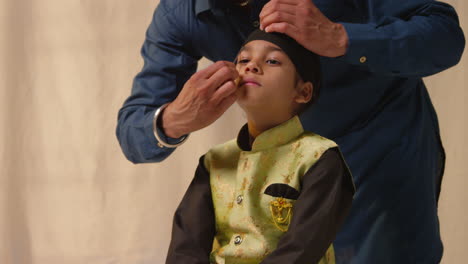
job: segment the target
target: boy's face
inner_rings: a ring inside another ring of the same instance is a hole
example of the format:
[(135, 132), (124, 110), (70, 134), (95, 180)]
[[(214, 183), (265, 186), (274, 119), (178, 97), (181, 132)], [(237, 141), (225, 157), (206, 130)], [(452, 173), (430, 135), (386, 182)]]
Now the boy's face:
[(240, 51), (237, 57), (236, 69), (238, 70), (240, 76), (239, 87), (237, 93), (238, 97), (237, 102), (244, 110), (248, 115), (257, 112), (261, 111), (270, 115), (279, 115), (283, 116), (288, 115), (293, 116), (298, 104), (302, 102), (297, 98), (302, 96), (300, 91), (303, 84), (296, 72), (295, 66), (286, 54), (275, 44), (262, 40), (255, 40), (246, 44)]

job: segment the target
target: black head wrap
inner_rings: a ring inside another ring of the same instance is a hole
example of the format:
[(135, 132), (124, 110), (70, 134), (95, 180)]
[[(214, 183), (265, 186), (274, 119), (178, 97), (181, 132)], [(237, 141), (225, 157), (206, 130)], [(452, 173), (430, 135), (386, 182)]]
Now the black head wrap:
[(312, 82), (313, 86), (312, 102), (316, 100), (319, 94), (321, 82), (321, 74), (320, 59), (318, 55), (308, 50), (298, 43), (292, 38), (284, 34), (275, 32), (269, 33), (259, 29), (257, 29), (248, 36), (243, 45), (244, 46), (248, 43), (255, 40), (262, 40), (270, 42), (280, 47), (288, 56), (295, 66), (296, 70), (304, 82)]

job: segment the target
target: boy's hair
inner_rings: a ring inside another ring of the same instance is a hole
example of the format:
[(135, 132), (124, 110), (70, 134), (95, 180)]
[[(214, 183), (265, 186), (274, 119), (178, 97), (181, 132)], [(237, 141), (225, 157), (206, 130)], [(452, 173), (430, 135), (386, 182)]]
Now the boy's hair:
[(275, 32), (269, 33), (259, 29), (257, 29), (248, 36), (243, 45), (244, 46), (248, 43), (255, 40), (262, 40), (270, 42), (280, 47), (290, 59), (293, 63), (300, 78), (305, 82), (311, 82), (313, 85), (313, 91), (311, 100), (302, 107), (300, 109), (298, 114), (302, 112), (312, 103), (318, 98), (321, 85), (321, 74), (320, 57), (316, 54), (308, 50), (298, 43), (292, 38), (284, 34)]

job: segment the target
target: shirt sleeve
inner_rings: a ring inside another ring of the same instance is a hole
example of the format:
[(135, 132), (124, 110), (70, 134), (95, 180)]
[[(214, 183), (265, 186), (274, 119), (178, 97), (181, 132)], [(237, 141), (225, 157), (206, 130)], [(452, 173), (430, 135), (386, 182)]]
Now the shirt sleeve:
[(445, 3), (429, 0), (368, 0), (366, 1), (354, 1), (365, 23), (342, 23), (348, 33), (349, 43), (347, 53), (338, 59), (345, 61), (350, 64), (364, 66), (371, 72), (401, 77), (422, 77), (431, 75), (446, 69), (458, 63), (464, 50), (465, 40), (463, 32), (459, 25), (458, 17), (453, 7)]
[(293, 216), (287, 232), (281, 238), (276, 249), (261, 262), (263, 264), (282, 264), (286, 263), (293, 264), (316, 263), (322, 258), (334, 239), (338, 231), (350, 209), (355, 190), (352, 177), (338, 147), (334, 147), (326, 151), (321, 157), (306, 173), (303, 177), (301, 193), (294, 206), (293, 211)]
[(173, 223), (172, 236), (166, 261), (166, 264), (209, 264), (209, 259), (216, 230), (213, 204), (210, 185), (209, 174), (203, 164), (204, 157), (201, 157), (196, 171), (195, 176), (190, 185), (174, 215)]
[[(196, 70), (197, 64), (201, 56), (196, 55), (191, 46), (191, 42), (187, 36), (187, 29), (182, 28), (184, 23), (176, 23), (176, 18), (180, 20), (182, 15), (171, 9), (169, 13), (164, 6), (165, 1), (161, 1), (156, 9), (151, 23), (147, 31), (146, 36), (141, 52), (144, 62), (144, 66), (134, 79), (131, 94), (125, 102), (119, 112), (116, 133), (121, 147), (127, 159), (134, 163), (159, 162), (168, 157), (175, 150), (171, 148), (159, 147), (152, 128), (153, 117), (156, 109), (165, 103), (173, 101), (177, 96), (185, 83)], [(180, 139), (167, 138), (159, 128), (156, 132), (168, 143), (173, 144), (178, 143)]]

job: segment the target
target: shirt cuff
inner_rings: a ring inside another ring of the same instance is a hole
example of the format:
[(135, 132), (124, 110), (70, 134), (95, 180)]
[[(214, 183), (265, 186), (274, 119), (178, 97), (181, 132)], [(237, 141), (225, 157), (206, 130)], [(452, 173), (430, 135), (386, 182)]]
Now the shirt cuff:
[(384, 38), (379, 38), (379, 31), (374, 25), (370, 24), (339, 23), (343, 25), (348, 35), (349, 42), (346, 54), (336, 59), (344, 61), (349, 64), (366, 67), (367, 68), (373, 68), (379, 63), (378, 58), (382, 58), (382, 53), (386, 44)]

